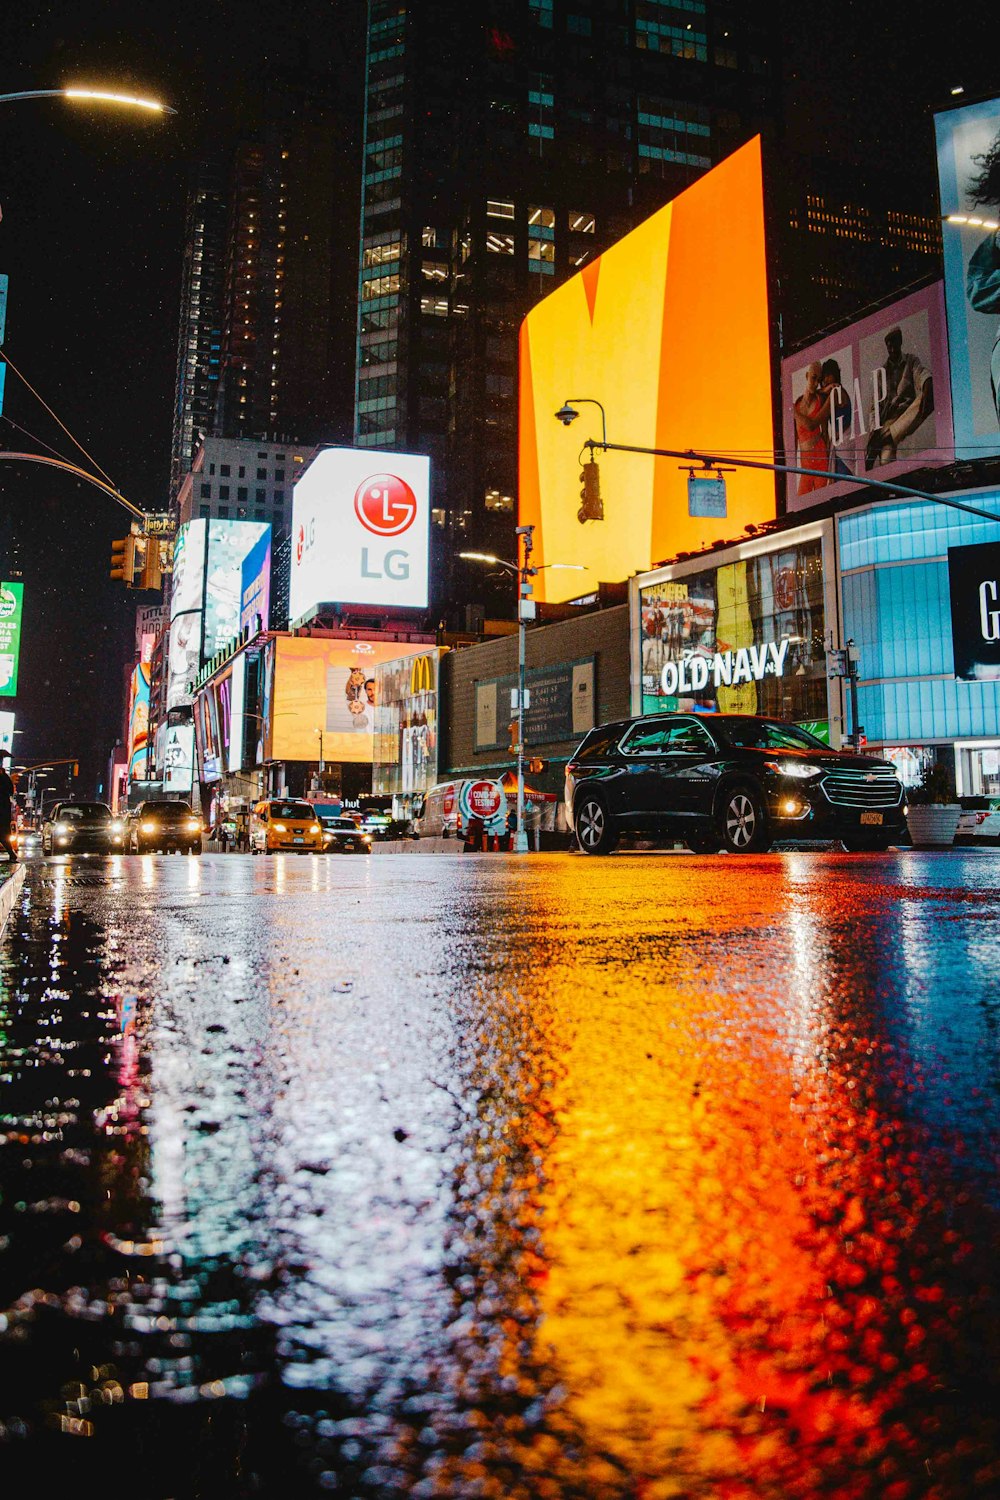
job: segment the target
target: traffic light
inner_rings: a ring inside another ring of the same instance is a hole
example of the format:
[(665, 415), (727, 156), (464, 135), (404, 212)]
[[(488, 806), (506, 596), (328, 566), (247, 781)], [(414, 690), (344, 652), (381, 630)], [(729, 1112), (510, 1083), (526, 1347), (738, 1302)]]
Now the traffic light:
[(159, 589), (162, 584), (162, 577), (160, 543), (157, 537), (146, 537), (145, 542), (145, 553), (137, 586), (144, 589)]
[(137, 538), (133, 533), (125, 538), (113, 541), (112, 547), (110, 578), (125, 582), (127, 587), (133, 587), (136, 565)]
[(580, 476), (583, 486), (580, 492), (582, 504), (578, 512), (578, 520), (582, 524), (589, 520), (600, 521), (604, 519), (603, 501), (600, 492), (600, 480), (598, 463), (592, 460), (584, 463)]
[(540, 775), (548, 769), (549, 761), (535, 757), (529, 760), (528, 765), (529, 772), (534, 775)]

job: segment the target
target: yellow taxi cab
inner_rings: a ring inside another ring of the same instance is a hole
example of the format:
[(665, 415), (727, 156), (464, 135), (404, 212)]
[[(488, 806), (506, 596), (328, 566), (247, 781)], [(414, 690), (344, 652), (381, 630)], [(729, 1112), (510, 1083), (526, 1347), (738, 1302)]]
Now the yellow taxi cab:
[(324, 845), (322, 826), (312, 805), (304, 800), (275, 798), (260, 802), (253, 808), (250, 819), (249, 837), (251, 854), (263, 854), (281, 852), (322, 852)]

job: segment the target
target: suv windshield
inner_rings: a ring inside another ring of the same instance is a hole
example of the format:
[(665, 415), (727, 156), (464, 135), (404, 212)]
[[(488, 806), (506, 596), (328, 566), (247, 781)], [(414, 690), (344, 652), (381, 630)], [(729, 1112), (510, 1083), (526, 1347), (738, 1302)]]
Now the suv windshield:
[(68, 821), (99, 820), (108, 820), (112, 817), (110, 810), (105, 804), (95, 803), (78, 803), (80, 804), (64, 805), (57, 809), (57, 819)]
[(756, 748), (774, 750), (795, 750), (804, 751), (829, 750), (829, 746), (809, 732), (794, 725), (752, 718), (727, 717), (717, 721), (731, 744), (741, 748)]
[(143, 816), (160, 818), (165, 821), (180, 821), (189, 819), (192, 815), (190, 808), (185, 804), (170, 802), (151, 802), (144, 804), (142, 811)]
[(270, 816), (277, 819), (302, 820), (314, 821), (315, 817), (314, 809), (311, 805), (303, 801), (283, 801), (270, 804)]

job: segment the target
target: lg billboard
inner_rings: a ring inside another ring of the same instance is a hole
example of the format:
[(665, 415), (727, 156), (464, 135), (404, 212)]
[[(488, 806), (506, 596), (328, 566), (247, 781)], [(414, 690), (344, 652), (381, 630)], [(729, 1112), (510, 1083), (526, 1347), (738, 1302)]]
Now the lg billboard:
[(289, 613), (293, 624), (324, 603), (368, 604), (398, 608), (425, 608), (428, 601), (429, 495), (430, 463), (426, 456), (365, 450), (333, 448), (320, 451), (295, 485), (293, 504), (292, 551)]

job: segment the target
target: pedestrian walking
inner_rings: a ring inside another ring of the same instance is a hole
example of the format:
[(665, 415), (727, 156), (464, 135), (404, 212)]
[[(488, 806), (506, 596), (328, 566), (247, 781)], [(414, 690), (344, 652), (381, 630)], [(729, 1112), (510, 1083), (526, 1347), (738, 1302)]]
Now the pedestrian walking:
[(5, 767), (8, 756), (8, 751), (0, 751), (0, 845), (5, 849), (9, 863), (17, 862), (18, 857), (13, 839), (14, 799), (15, 795), (14, 784)]

